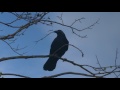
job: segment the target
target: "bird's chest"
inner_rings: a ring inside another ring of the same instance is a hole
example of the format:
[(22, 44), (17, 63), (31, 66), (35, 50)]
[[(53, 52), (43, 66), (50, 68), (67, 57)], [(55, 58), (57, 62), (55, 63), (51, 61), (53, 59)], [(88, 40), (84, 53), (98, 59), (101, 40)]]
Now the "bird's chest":
[(66, 39), (61, 37), (58, 37), (56, 38), (55, 39), (51, 45), (51, 50), (50, 51), (52, 55), (55, 51), (56, 52), (59, 53), (64, 52), (68, 49), (66, 47), (68, 46), (65, 44), (68, 44)]
[(60, 38), (56, 38), (54, 42), (52, 43), (57, 43), (55, 44), (59, 47), (65, 44), (66, 44), (66, 39), (61, 37)]

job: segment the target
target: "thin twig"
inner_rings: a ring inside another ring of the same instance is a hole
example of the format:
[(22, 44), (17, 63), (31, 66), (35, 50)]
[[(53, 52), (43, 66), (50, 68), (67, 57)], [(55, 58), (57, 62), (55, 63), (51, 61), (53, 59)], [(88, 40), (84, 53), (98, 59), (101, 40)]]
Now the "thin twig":
[(83, 17), (82, 18), (75, 20), (70, 26), (74, 25), (77, 21), (81, 22), (79, 21), (86, 18)]
[(75, 48), (81, 52), (82, 54), (82, 58), (84, 55), (84, 54), (82, 50), (81, 50), (77, 47), (71, 44), (68, 44), (71, 46)]
[(63, 26), (64, 25), (63, 18), (62, 20), (63, 13), (62, 11), (61, 16), (57, 16), (62, 22)]
[(98, 59), (96, 55), (96, 57), (97, 61), (100, 67), (104, 72), (104, 73), (108, 73), (102, 76), (103, 77), (112, 73), (114, 73), (115, 76), (117, 77), (117, 76), (114, 72), (117, 68), (114, 69), (110, 72), (106, 72), (102, 67), (100, 64)]
[(102, 67), (98, 59), (97, 54), (96, 57), (98, 64), (103, 71), (105, 72), (105, 71)]
[(52, 33), (54, 32), (51, 32), (49, 33), (42, 38), (34, 42), (36, 42), (37, 43), (45, 38)]
[(9, 43), (4, 40), (1, 40), (4, 42), (10, 47), (12, 51), (19, 55), (23, 55), (19, 53), (15, 50), (14, 51), (14, 47), (13, 49), (12, 47)]
[(57, 24), (67, 27), (68, 27), (77, 31), (83, 31), (87, 29), (89, 29), (99, 22), (100, 19), (99, 18), (96, 22), (89, 26), (83, 29), (78, 29), (68, 25), (64, 24), (54, 21), (50, 20), (46, 20), (42, 19), (41, 21), (47, 22), (51, 22)]
[(13, 26), (9, 24), (2, 22), (0, 22), (0, 24), (2, 24), (12, 28), (20, 28), (20, 26)]
[(117, 60), (118, 49), (116, 49), (116, 53), (115, 60), (115, 66), (117, 66), (116, 62)]

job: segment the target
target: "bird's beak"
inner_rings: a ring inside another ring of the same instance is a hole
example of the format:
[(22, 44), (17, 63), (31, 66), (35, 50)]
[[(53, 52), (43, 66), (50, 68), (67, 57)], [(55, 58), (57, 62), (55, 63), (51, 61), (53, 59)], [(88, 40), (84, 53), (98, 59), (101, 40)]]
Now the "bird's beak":
[(54, 31), (54, 33), (57, 33), (57, 31)]

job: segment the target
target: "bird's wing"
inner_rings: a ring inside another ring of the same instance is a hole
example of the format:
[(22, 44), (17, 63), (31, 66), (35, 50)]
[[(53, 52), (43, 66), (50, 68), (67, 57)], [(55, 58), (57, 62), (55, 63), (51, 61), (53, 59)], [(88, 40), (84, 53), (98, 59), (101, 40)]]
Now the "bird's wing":
[[(64, 55), (65, 51), (69, 50), (68, 49), (68, 45), (66, 46), (65, 46), (64, 45), (69, 43), (68, 42), (67, 40), (63, 40), (62, 38), (56, 37), (52, 43), (51, 45), (50, 54), (52, 54), (56, 52), (58, 50), (60, 50), (60, 53), (61, 51)], [(61, 47), (63, 48), (61, 49)], [(63, 47), (62, 46), (63, 46), (65, 47)]]
[(53, 54), (56, 50), (60, 48), (60, 43), (59, 45), (60, 42), (57, 37), (56, 37), (52, 43), (51, 45), (50, 54)]

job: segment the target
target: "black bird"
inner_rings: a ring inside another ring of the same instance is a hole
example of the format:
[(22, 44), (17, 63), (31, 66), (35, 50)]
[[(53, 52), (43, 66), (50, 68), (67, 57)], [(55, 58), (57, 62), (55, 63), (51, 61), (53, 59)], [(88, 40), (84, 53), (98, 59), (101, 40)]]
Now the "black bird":
[(52, 57), (49, 57), (49, 58), (46, 63), (45, 63), (43, 68), (45, 69), (43, 70), (53, 71), (55, 69), (57, 62), (59, 59), (60, 58), (54, 57), (55, 54), (55, 56), (62, 57), (67, 50), (68, 50), (68, 46), (69, 42), (66, 37), (64, 33), (62, 32), (64, 31), (58, 30), (57, 31), (53, 31), (57, 34), (57, 36), (54, 40), (51, 45), (50, 54), (51, 55), (53, 55)]

